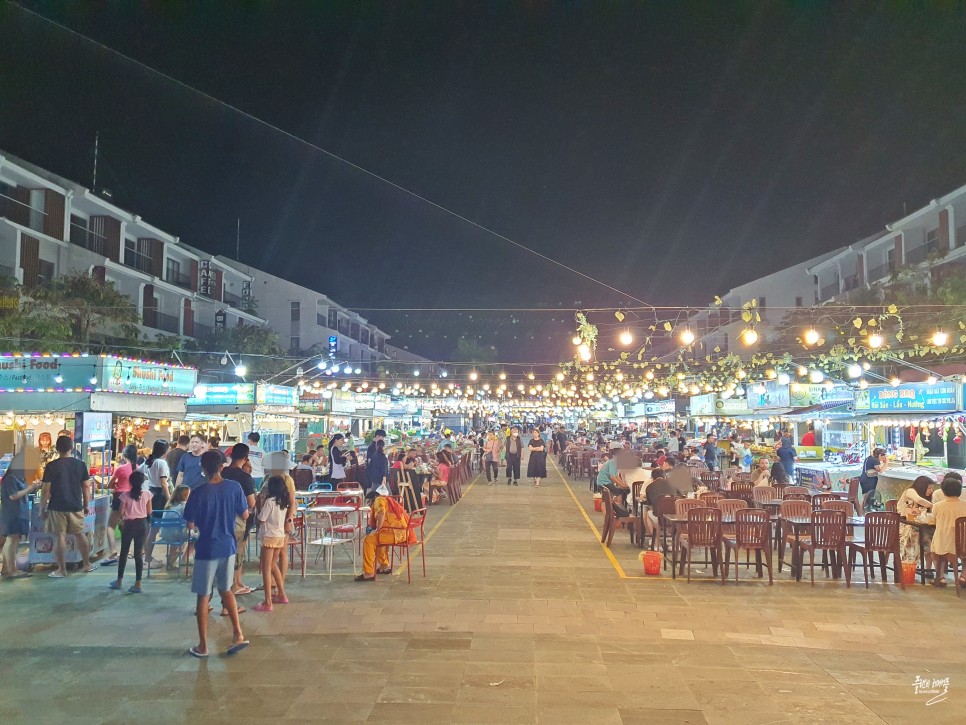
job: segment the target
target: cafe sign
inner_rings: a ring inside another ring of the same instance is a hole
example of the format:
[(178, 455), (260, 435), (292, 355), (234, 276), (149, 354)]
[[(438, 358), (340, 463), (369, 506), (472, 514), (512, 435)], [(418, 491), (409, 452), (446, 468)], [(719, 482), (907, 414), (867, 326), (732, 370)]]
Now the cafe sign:
[(928, 383), (905, 383), (897, 386), (887, 385), (877, 385), (855, 391), (855, 407), (856, 411), (881, 412), (953, 412), (961, 408), (962, 384), (943, 381), (932, 385)]

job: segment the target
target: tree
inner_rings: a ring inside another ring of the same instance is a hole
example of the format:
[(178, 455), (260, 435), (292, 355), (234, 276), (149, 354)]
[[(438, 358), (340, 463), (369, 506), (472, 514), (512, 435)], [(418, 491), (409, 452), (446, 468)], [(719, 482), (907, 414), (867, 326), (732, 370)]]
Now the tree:
[(74, 272), (57, 278), (46, 285), (29, 290), (30, 300), (25, 304), (29, 307), (39, 305), (55, 310), (67, 321), (71, 340), (85, 346), (111, 338), (127, 345), (138, 341), (141, 335), (138, 325), (140, 321), (136, 306), (116, 286), (112, 281), (99, 281), (82, 272)]
[(283, 358), (285, 352), (279, 343), (277, 333), (268, 326), (242, 324), (234, 327), (214, 328), (203, 344), (208, 350), (229, 352), (234, 356), (242, 356), (245, 365), (249, 370), (249, 376), (276, 372), (287, 367), (288, 363)]
[(6, 284), (0, 286), (0, 336), (4, 341), (3, 348), (12, 349), (17, 347), (44, 350), (62, 349), (70, 337), (70, 328), (61, 311), (45, 303), (39, 302), (25, 296), (23, 289), (13, 280), (8, 280)]
[(464, 337), (461, 337), (458, 341), (454, 357), (454, 361), (462, 362), (481, 363), (491, 363), (496, 361), (497, 357), (497, 349), (493, 346), (483, 346), (477, 340)]

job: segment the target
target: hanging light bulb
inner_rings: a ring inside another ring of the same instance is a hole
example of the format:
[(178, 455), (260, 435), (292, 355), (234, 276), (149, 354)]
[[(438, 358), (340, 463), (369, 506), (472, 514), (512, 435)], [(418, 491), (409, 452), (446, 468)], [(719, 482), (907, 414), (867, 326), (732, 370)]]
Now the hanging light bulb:
[(901, 380), (896, 376), (895, 376), (891, 378), (890, 383), (893, 387), (897, 387), (901, 384)]
[(579, 335), (575, 335), (572, 339), (572, 343), (575, 345), (580, 345), (581, 343), (581, 338)]
[(469, 375), (469, 379), (472, 381), (476, 381), (478, 378), (478, 374), (474, 369)]
[(533, 372), (529, 372), (531, 373), (528, 373), (527, 377), (529, 380), (533, 380), (535, 379), (535, 375)]
[(245, 377), (247, 373), (247, 366), (241, 363), (235, 366), (234, 372), (237, 377)]
[(849, 377), (854, 379), (859, 378), (862, 376), (863, 371), (861, 366), (857, 364), (853, 364), (848, 366), (847, 373)]
[(628, 328), (624, 330), (619, 334), (619, 340), (621, 344), (626, 346), (632, 344), (633, 340), (633, 336)]
[(865, 389), (867, 388), (869, 384), (867, 380), (863, 378), (859, 380), (858, 387), (861, 389)]
[(693, 344), (696, 338), (690, 327), (686, 327), (681, 333), (679, 338), (681, 343), (686, 346)]
[(562, 381), (566, 378), (565, 377), (564, 373), (560, 372), (562, 373), (557, 373), (556, 378), (557, 381)]
[(780, 385), (788, 385), (790, 382), (790, 377), (787, 373), (783, 373), (779, 374), (777, 380)]
[(938, 381), (937, 377), (933, 375), (929, 375), (926, 381), (928, 385), (935, 385)]
[(797, 375), (800, 377), (804, 377), (808, 372), (807, 368), (803, 366), (799, 366), (797, 370)]
[(873, 333), (868, 336), (867, 343), (868, 347), (875, 349), (880, 348), (883, 344), (884, 340), (882, 336), (878, 333)]
[(940, 328), (933, 334), (932, 339), (932, 344), (937, 347), (943, 347), (947, 346), (949, 339), (949, 335)]
[(804, 341), (808, 346), (815, 345), (819, 341), (820, 335), (818, 331), (813, 327), (806, 330), (803, 336)]
[(752, 328), (746, 328), (741, 334), (741, 339), (743, 343), (747, 346), (753, 345), (758, 341), (759, 337), (757, 331)]
[(814, 384), (818, 384), (824, 382), (824, 374), (821, 370), (812, 370), (809, 374), (809, 380)]

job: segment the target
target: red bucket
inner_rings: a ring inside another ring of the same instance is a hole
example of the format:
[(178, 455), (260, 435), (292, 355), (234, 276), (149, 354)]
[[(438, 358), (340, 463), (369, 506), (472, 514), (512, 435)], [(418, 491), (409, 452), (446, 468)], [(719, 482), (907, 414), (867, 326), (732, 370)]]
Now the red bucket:
[(911, 585), (916, 583), (917, 562), (902, 562), (901, 576), (901, 580), (904, 585)]
[(602, 499), (600, 498), (595, 498), (594, 501), (594, 509), (597, 513), (602, 511)]
[(656, 551), (646, 551), (644, 554), (644, 559), (643, 563), (644, 567), (644, 571), (646, 575), (656, 575), (660, 574), (663, 560), (663, 553)]

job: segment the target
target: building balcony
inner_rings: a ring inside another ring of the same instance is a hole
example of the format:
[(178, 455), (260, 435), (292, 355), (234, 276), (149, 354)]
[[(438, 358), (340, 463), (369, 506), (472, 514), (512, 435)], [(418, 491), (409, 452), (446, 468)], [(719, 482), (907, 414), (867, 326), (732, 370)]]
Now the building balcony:
[(143, 324), (148, 327), (172, 334), (180, 334), (180, 321), (178, 316), (165, 313), (150, 308), (144, 310), (143, 317)]
[(123, 261), (124, 265), (150, 275), (152, 271), (152, 261), (150, 256), (128, 248), (124, 249)]
[(887, 262), (887, 263), (879, 265), (870, 269), (868, 273), (868, 282), (874, 282), (888, 278), (895, 270), (895, 265), (891, 262)]
[(839, 283), (837, 282), (821, 287), (820, 292), (820, 298), (822, 301), (830, 299), (839, 294), (840, 290)]
[(242, 309), (242, 298), (239, 296), (225, 291), (223, 294), (223, 301), (231, 307), (237, 309)]
[(191, 276), (181, 273), (177, 273), (169, 270), (165, 276), (165, 281), (186, 290), (191, 290)]

